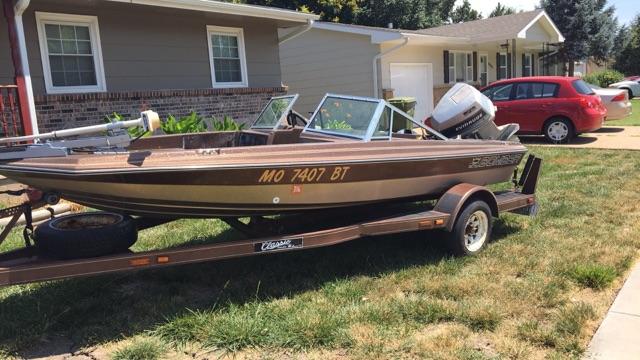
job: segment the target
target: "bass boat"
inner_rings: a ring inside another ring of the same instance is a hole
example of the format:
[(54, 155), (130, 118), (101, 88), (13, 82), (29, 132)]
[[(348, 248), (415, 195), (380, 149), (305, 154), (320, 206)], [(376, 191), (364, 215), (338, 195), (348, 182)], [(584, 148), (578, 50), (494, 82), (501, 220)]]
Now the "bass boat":
[[(0, 174), (33, 188), (94, 208), (147, 217), (179, 218), (184, 217), (233, 217), (293, 213), (369, 204), (437, 198), (457, 183), (484, 185), (508, 181), (527, 150), (514, 136), (518, 126), (497, 127), (493, 124), (495, 109), (490, 100), (468, 85), (458, 83), (444, 96), (425, 125), (384, 100), (331, 94), (325, 96), (309, 120), (292, 110), (296, 95), (271, 99), (249, 130), (156, 136), (131, 140), (124, 128), (131, 126), (142, 126), (152, 131), (158, 120), (155, 113), (147, 112), (138, 120), (66, 130), (35, 136), (0, 140), (11, 144), (0, 151)], [(100, 130), (102, 136), (90, 138), (76, 137)], [(23, 145), (25, 140), (37, 140), (37, 144)]]

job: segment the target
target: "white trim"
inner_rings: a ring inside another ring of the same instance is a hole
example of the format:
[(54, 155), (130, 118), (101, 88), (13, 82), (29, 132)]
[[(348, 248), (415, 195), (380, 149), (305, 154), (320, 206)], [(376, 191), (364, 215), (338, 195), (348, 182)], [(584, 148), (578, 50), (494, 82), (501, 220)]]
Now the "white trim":
[[(211, 74), (212, 87), (217, 88), (231, 88), (248, 87), (248, 78), (245, 47), (243, 28), (224, 27), (208, 25), (206, 26), (207, 34), (207, 38), (209, 53), (210, 68)], [(238, 40), (238, 48), (240, 61), (242, 82), (224, 82), (220, 83), (216, 81), (215, 76), (213, 53), (211, 38), (213, 34), (222, 35), (227, 35), (236, 36)]]
[(220, 13), (234, 15), (273, 19), (294, 22), (307, 22), (307, 20), (318, 20), (320, 16), (313, 14), (300, 12), (291, 10), (281, 9), (270, 7), (241, 4), (209, 0), (107, 0), (112, 1), (141, 5), (145, 5), (199, 11)]
[(370, 36), (372, 44), (381, 44), (386, 42), (399, 41), (408, 38), (423, 41), (427, 44), (444, 44), (457, 43), (466, 44), (470, 43), (468, 38), (464, 37), (440, 36), (410, 32), (402, 30), (353, 25), (328, 22), (316, 21), (313, 26), (314, 29), (326, 30), (359, 35)]
[[(95, 16), (91, 16), (55, 13), (37, 12), (35, 14), (45, 83), (46, 93), (51, 94), (106, 92), (106, 84), (99, 31), (98, 18)], [(88, 26), (90, 34), (91, 45), (95, 71), (96, 81), (96, 85), (88, 86), (54, 86), (52, 81), (47, 42), (44, 24), (60, 24), (82, 26)]]
[(26, 90), (26, 94), (30, 119), (33, 135), (38, 135), (39, 131), (32, 84), (25, 37), (23, 19), (23, 14), (29, 5), (30, 1), (28, 0), (19, 0), (15, 5), (14, 9), (16, 33), (17, 34), (18, 46), (20, 54), (20, 61), (22, 69), (22, 74), (24, 78)]
[[(454, 71), (454, 75), (452, 79), (450, 72), (449, 75), (449, 84), (453, 84), (457, 82), (457, 73), (455, 61), (455, 54), (465, 54), (465, 59), (466, 65), (464, 69), (464, 82), (469, 83), (473, 83), (473, 51), (461, 50), (448, 50), (450, 56), (453, 54), (454, 63), (453, 61), (453, 65), (449, 58), (449, 68), (446, 70), (449, 71), (452, 67)], [(471, 78), (467, 80), (468, 71), (471, 70)], [(471, 64), (468, 63), (469, 55), (471, 56)]]
[(533, 26), (541, 17), (545, 17), (545, 18), (549, 23), (553, 29), (556, 33), (558, 38), (558, 42), (564, 42), (565, 38), (559, 30), (553, 21), (546, 12), (545, 10), (541, 10), (541, 12), (532, 19), (517, 35), (518, 38), (526, 38), (526, 34), (527, 30)]

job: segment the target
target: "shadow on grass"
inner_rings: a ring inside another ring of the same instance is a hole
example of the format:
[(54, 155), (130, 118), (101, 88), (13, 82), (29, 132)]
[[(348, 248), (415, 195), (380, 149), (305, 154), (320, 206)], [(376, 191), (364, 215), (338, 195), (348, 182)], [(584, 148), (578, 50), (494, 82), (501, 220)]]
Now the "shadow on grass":
[[(526, 135), (528, 136), (519, 136), (521, 142), (525, 144), (540, 145), (554, 145), (554, 144), (546, 140), (544, 136), (532, 136)], [(583, 134), (576, 137), (572, 139), (569, 145), (580, 145), (589, 144), (597, 141), (599, 139), (596, 137), (592, 137)], [(559, 144), (557, 145), (561, 146), (564, 144)]]
[[(443, 261), (454, 261), (459, 263), (454, 269), (461, 269), (466, 259), (451, 260), (444, 244), (444, 235), (434, 231), (365, 238), (329, 247), (294, 252), (242, 258), (168, 268), (51, 282), (14, 288), (15, 292), (0, 302), (0, 345), (10, 352), (41, 348), (42, 344), (61, 338), (71, 341), (73, 349), (96, 345), (145, 332), (191, 311), (205, 311), (252, 302), (291, 297), (303, 292), (321, 289), (327, 282), (361, 276), (373, 277), (415, 266), (422, 266)], [(494, 240), (500, 240), (510, 233), (519, 230), (513, 225), (497, 220), (494, 227)], [(235, 231), (229, 229), (215, 237), (195, 239), (190, 245), (218, 241), (221, 237), (226, 239), (243, 238)], [(60, 347), (50, 346), (48, 355), (60, 355)]]

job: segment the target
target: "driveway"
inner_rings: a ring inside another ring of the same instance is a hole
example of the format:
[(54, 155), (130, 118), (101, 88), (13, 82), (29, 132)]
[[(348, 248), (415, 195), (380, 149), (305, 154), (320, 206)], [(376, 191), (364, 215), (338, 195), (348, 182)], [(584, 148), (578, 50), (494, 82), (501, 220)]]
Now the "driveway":
[(620, 149), (621, 150), (640, 150), (640, 126), (606, 126), (595, 132), (591, 133), (585, 133), (573, 140), (571, 144), (551, 144), (545, 141), (544, 137), (538, 136), (525, 136), (521, 137), (521, 141), (526, 144), (532, 144), (546, 146), (554, 146), (580, 148)]

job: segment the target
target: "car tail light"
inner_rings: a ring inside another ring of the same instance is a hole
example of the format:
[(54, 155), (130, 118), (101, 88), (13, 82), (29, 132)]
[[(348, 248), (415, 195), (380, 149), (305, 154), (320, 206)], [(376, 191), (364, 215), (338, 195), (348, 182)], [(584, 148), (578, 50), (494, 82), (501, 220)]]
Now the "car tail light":
[(612, 101), (616, 102), (619, 101), (625, 101), (627, 100), (627, 96), (626, 92), (621, 92), (621, 93), (613, 98)]
[(596, 101), (593, 99), (589, 97), (581, 97), (580, 99), (580, 103), (583, 107), (590, 108), (596, 108), (598, 107)]
[(427, 117), (423, 122), (425, 125), (431, 128), (432, 126), (432, 119), (431, 117)]

